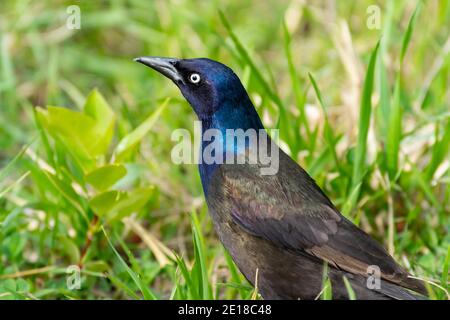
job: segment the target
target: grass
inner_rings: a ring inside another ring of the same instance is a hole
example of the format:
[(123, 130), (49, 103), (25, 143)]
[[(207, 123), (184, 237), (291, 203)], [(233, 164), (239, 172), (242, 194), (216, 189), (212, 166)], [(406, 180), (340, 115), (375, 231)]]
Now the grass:
[[(205, 56), (228, 64), (239, 74), (267, 128), (280, 128), (281, 146), (312, 175), (342, 212), (379, 241), (415, 276), (427, 281), (432, 299), (448, 299), (450, 248), (450, 108), (450, 26), (450, 1), (380, 1), (381, 29), (369, 29), (366, 25), (368, 1), (310, 2), (284, 1), (254, 2), (228, 1), (226, 5), (217, 2), (113, 0), (81, 3), (81, 30), (69, 30), (65, 26), (69, 1), (57, 0), (43, 2), (21, 0), (1, 2), (0, 6), (0, 299), (258, 299), (258, 292), (247, 283), (217, 239), (209, 219), (195, 165), (176, 165), (171, 162), (171, 132), (179, 127), (193, 131), (194, 114), (173, 85), (131, 60), (142, 55), (189, 57)], [(67, 288), (69, 266), (80, 267), (81, 288), (73, 291)], [(332, 299), (325, 272), (324, 289), (318, 299)], [(351, 299), (357, 299), (348, 281), (344, 279)]]

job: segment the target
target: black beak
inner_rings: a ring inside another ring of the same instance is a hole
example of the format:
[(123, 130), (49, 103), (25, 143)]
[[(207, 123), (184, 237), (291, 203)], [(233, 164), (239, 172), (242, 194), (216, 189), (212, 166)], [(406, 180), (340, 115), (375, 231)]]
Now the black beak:
[(134, 59), (134, 61), (141, 63), (157, 71), (173, 81), (175, 84), (179, 85), (180, 83), (184, 83), (183, 79), (176, 68), (175, 69), (175, 64), (180, 60), (173, 58), (153, 57), (149, 57), (145, 56), (143, 57), (139, 57)]

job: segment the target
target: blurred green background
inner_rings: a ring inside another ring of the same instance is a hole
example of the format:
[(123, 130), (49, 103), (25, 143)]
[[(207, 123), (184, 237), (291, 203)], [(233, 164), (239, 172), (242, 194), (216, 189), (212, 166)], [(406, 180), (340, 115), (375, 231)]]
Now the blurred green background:
[[(176, 165), (171, 162), (172, 131), (181, 127), (193, 131), (194, 114), (174, 85), (156, 73), (132, 61), (137, 56), (209, 57), (231, 66), (241, 78), (267, 128), (280, 128), (281, 146), (308, 171), (344, 214), (382, 243), (406, 269), (426, 282), (432, 299), (448, 299), (450, 195), (449, 147), (450, 143), (450, 1), (233, 1), (143, 1), (135, 0), (65, 1), (6, 0), (0, 2), (0, 299), (184, 299), (258, 298), (257, 294), (241, 276), (216, 237), (206, 210), (196, 165)], [(66, 11), (71, 4), (80, 7), (80, 29), (67, 28), (74, 11)]]

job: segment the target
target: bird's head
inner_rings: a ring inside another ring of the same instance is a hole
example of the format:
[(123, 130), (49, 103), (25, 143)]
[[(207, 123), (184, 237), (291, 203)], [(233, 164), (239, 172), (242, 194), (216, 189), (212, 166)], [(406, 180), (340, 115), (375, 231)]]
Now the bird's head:
[(190, 59), (162, 58), (161, 57), (139, 57), (134, 60), (143, 64), (157, 71), (173, 81), (179, 88), (183, 95), (193, 108), (200, 119), (206, 119), (210, 117), (218, 110), (224, 107), (233, 108), (240, 105), (244, 102), (251, 103), (244, 88), (236, 74), (227, 66), (218, 62), (206, 58)]

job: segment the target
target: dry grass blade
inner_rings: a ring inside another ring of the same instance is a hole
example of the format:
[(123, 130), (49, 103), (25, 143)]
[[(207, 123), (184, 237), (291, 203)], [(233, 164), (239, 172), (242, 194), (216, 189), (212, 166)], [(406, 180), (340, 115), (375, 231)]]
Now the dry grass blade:
[(176, 261), (176, 258), (172, 251), (168, 248), (152, 234), (148, 231), (140, 224), (132, 218), (128, 217), (123, 219), (124, 224), (132, 230), (139, 236), (152, 252), (157, 260), (161, 267), (163, 267)]
[(0, 275), (0, 279), (7, 279), (20, 278), (35, 275), (49, 272), (56, 269), (58, 267), (54, 266), (47, 266), (45, 267), (39, 268), (21, 271), (16, 272), (11, 274), (8, 274)]

